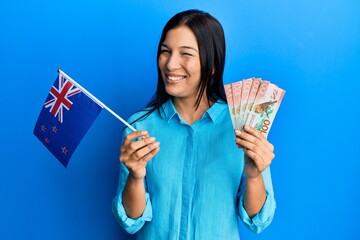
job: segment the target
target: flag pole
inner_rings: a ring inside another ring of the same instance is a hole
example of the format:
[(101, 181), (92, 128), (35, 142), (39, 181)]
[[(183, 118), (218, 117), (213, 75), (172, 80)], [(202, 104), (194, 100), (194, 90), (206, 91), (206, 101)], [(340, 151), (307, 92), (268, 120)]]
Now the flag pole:
[(63, 75), (75, 85), (90, 98), (94, 101), (100, 106), (105, 109), (109, 112), (119, 120), (133, 131), (137, 131), (137, 130), (122, 118), (114, 112), (108, 107), (98, 99), (89, 92), (70, 77), (59, 68), (57, 71), (61, 74)]

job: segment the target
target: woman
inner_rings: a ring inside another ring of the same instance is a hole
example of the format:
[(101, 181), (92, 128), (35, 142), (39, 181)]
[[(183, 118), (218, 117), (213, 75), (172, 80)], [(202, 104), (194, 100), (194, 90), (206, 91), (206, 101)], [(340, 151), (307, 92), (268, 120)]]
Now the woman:
[(126, 128), (124, 132), (124, 138), (120, 151), (121, 168), (118, 191), (113, 203), (113, 211), (119, 222), (129, 233), (137, 233), (138, 239), (239, 239), (238, 216), (253, 232), (260, 232), (271, 223), (275, 210), (275, 206), (269, 166), (274, 156), (274, 147), (256, 130), (249, 128), (233, 131), (223, 88), (223, 74), (225, 59), (225, 43), (223, 29), (219, 22), (209, 14), (196, 10), (189, 10), (176, 14), (165, 26), (158, 47), (158, 80), (157, 91), (145, 110), (136, 113), (129, 119), (138, 131), (133, 132)]

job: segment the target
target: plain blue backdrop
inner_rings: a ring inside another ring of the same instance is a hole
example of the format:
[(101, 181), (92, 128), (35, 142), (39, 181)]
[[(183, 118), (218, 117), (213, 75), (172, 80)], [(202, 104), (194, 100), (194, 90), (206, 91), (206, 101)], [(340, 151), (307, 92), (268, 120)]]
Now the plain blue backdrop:
[(43, 103), (57, 75), (57, 68), (61, 68), (124, 118), (145, 105), (154, 92), (156, 84), (156, 48), (162, 28), (168, 19), (177, 12), (191, 8), (198, 8), (209, 12), (220, 20), (225, 30), (227, 45), (225, 84), (253, 76), (271, 80), (287, 91), (269, 136), (270, 141), (275, 145), (276, 158), (272, 164), (273, 183), (277, 202), (277, 210), (273, 223), (260, 235), (252, 234), (240, 223), (242, 239), (359, 239), (360, 193), (358, 172), (360, 165), (359, 135), (360, 43), (360, 2), (356, 0), (331, 0), (295, 1), (277, 0), (270, 1), (218, 0), (197, 1), (109, 0), (70, 0), (56, 1), (34, 0), (1, 0), (0, 5), (0, 131), (1, 135), (0, 202), (0, 239), (135, 239), (125, 234), (111, 213), (111, 203), (116, 191), (118, 178), (120, 135), (123, 125), (106, 111), (102, 112), (74, 154), (66, 170), (31, 133)]

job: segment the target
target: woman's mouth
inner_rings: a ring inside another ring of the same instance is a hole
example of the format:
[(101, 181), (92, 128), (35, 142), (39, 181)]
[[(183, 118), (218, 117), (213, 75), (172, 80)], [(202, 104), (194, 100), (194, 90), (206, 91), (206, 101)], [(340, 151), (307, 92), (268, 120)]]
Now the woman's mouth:
[(182, 80), (186, 78), (186, 76), (178, 75), (166, 75), (167, 79), (167, 81), (171, 83), (172, 82), (177, 82)]

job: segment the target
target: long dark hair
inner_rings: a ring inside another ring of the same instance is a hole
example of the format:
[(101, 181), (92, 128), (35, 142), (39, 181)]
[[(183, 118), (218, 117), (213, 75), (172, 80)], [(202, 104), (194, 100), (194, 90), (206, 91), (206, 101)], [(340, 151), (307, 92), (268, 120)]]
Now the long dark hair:
[[(225, 61), (225, 39), (223, 29), (219, 21), (209, 14), (199, 10), (188, 10), (179, 13), (172, 17), (167, 23), (164, 28), (158, 45), (157, 54), (157, 62), (161, 52), (161, 45), (165, 40), (168, 31), (182, 25), (189, 27), (193, 32), (197, 40), (200, 55), (201, 71), (201, 75), (198, 98), (195, 103), (196, 108), (199, 107), (202, 97), (205, 92), (210, 107), (210, 102), (214, 102), (220, 99), (226, 102), (226, 99), (223, 84), (223, 76)], [(160, 110), (161, 105), (172, 97), (166, 92), (165, 87), (158, 64), (157, 65), (158, 79), (156, 92), (146, 107), (146, 113), (142, 116), (134, 121), (135, 122), (146, 117), (156, 110)]]

